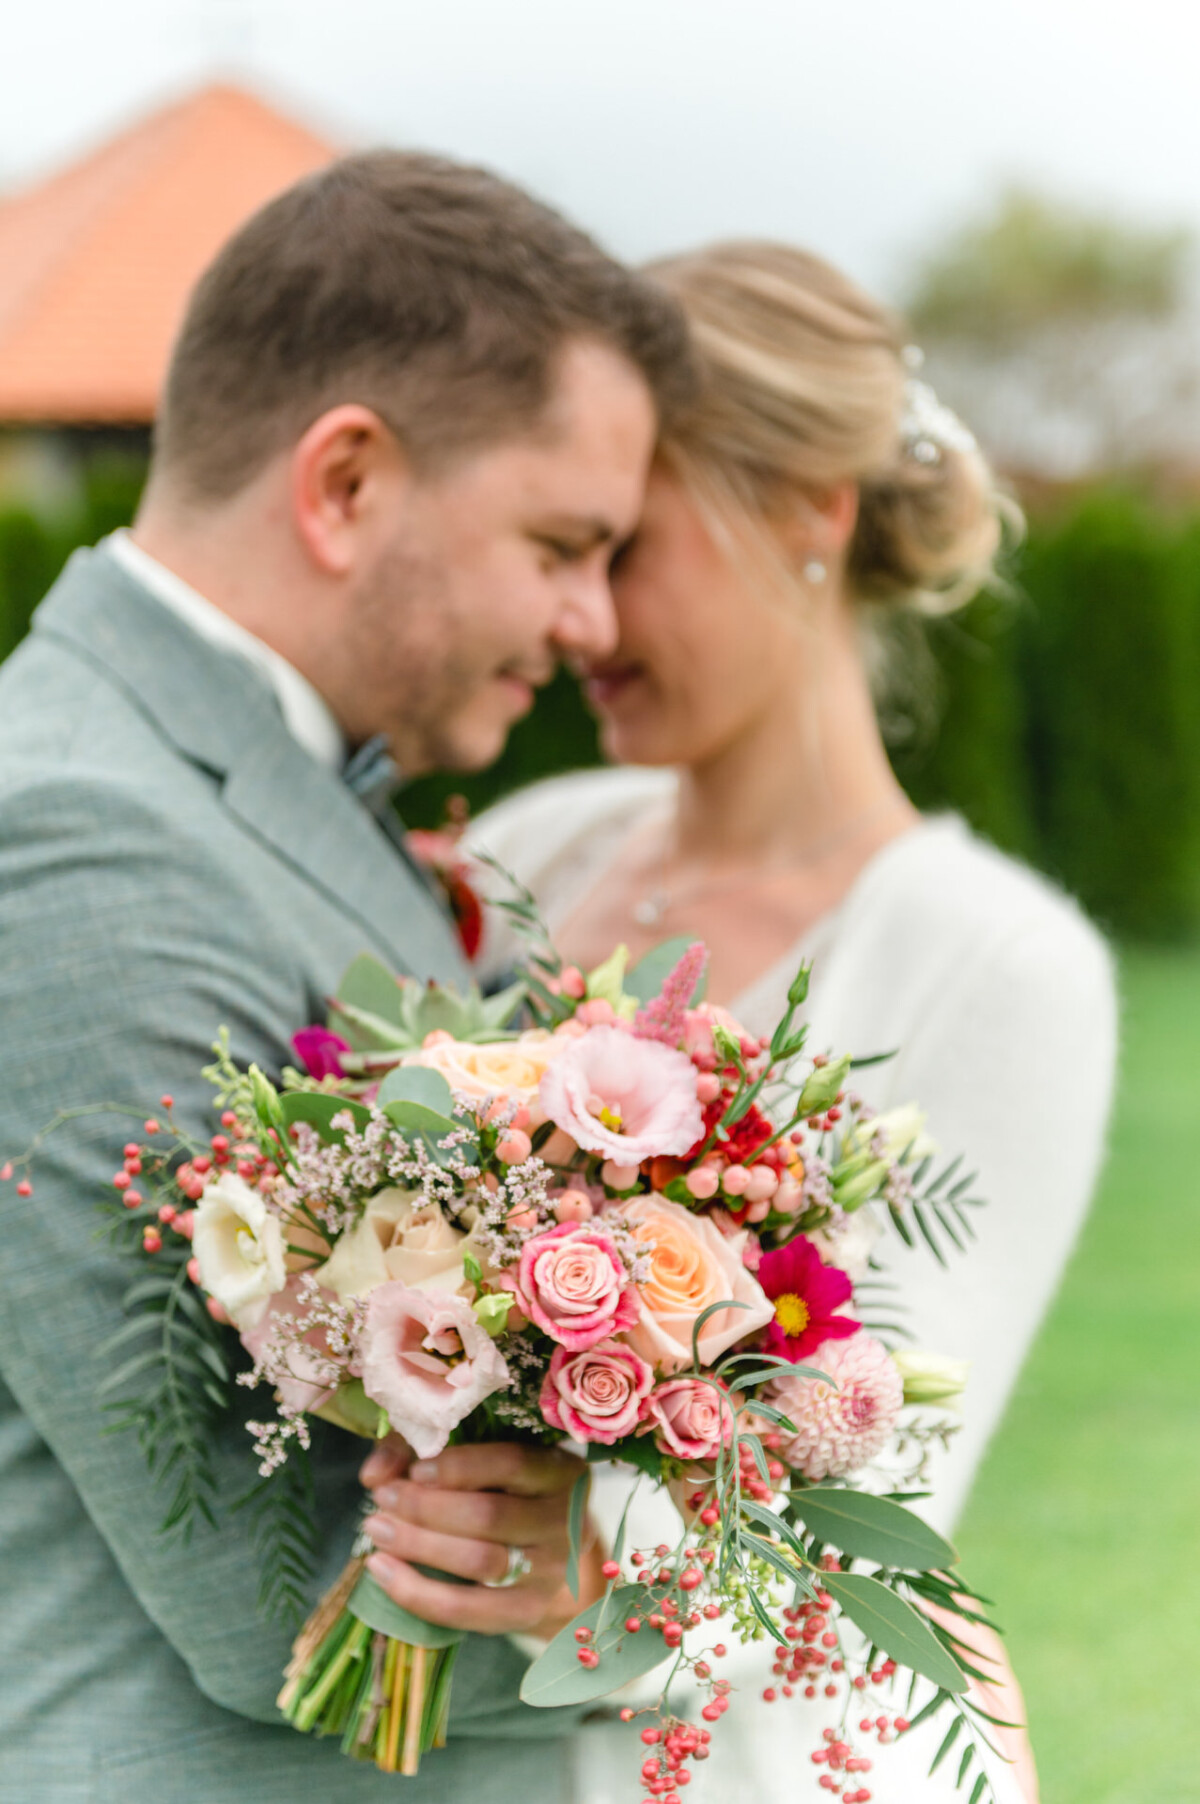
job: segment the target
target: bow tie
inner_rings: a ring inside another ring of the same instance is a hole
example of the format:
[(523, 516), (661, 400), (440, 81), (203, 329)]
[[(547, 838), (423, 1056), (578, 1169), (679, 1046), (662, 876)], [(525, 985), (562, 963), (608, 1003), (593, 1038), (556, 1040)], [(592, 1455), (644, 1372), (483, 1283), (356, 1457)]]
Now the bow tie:
[(400, 770), (390, 753), (386, 736), (379, 734), (366, 741), (349, 757), (342, 770), (342, 779), (376, 817), (383, 820), (387, 814), (394, 813), (390, 806), (391, 800), (400, 783)]

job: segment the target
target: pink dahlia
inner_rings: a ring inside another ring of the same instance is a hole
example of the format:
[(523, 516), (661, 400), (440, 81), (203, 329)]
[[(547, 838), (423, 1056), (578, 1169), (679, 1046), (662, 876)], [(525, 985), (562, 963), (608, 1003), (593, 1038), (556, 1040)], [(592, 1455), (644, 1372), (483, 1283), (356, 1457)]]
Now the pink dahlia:
[(657, 1155), (680, 1155), (696, 1143), (705, 1129), (696, 1091), (696, 1072), (687, 1055), (657, 1041), (642, 1039), (613, 1026), (601, 1025), (590, 1029), (551, 1064), (540, 1081), (540, 1103), (547, 1116), (582, 1148), (628, 1168)]
[(773, 1382), (765, 1395), (796, 1424), (796, 1432), (785, 1440), (780, 1457), (811, 1481), (844, 1476), (863, 1467), (881, 1451), (893, 1431), (903, 1403), (903, 1382), (896, 1364), (882, 1344), (861, 1330), (847, 1340), (828, 1340), (815, 1350), (812, 1360), (839, 1387), (820, 1380), (787, 1375)]
[(774, 1305), (774, 1317), (765, 1330), (765, 1348), (771, 1353), (794, 1362), (804, 1360), (825, 1342), (846, 1339), (860, 1331), (860, 1322), (834, 1313), (852, 1297), (852, 1282), (844, 1271), (824, 1264), (812, 1243), (800, 1234), (783, 1247), (763, 1254), (755, 1272), (760, 1286)]

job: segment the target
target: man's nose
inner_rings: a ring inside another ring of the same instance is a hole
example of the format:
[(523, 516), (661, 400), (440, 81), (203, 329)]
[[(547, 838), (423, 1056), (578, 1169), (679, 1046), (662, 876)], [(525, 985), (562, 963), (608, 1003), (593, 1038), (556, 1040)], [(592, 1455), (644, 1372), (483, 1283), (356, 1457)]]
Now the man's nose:
[(560, 653), (578, 655), (593, 661), (607, 657), (617, 648), (618, 628), (607, 566), (589, 572), (575, 571), (567, 580), (552, 637)]

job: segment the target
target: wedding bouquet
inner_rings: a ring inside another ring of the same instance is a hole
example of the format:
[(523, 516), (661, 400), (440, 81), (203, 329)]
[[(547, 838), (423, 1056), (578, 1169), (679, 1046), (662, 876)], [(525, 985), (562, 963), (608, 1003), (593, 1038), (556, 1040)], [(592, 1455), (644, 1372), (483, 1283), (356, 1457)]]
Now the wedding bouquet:
[[(675, 942), (628, 970), (624, 949), (587, 975), (538, 950), (510, 989), (490, 999), (399, 979), (365, 956), (348, 971), (323, 1026), (301, 1030), (282, 1088), (234, 1064), (222, 1039), (212, 1068), (222, 1130), (201, 1146), (176, 1129), (169, 1096), (115, 1174), (114, 1230), (149, 1268), (132, 1287), (109, 1390), (139, 1389), (115, 1406), (173, 1488), (167, 1527), (218, 1514), (210, 1444), (240, 1385), (273, 1392), (274, 1408), (247, 1423), (258, 1459), (265, 1603), (302, 1597), (313, 1543), (303, 1475), (314, 1415), (370, 1439), (396, 1432), (425, 1460), (460, 1439), (576, 1444), (589, 1459), (626, 1462), (634, 1481), (670, 1487), (683, 1516), (676, 1545), (628, 1546), (624, 1519), (603, 1569), (606, 1591), (552, 1640), (526, 1673), (521, 1695), (530, 1706), (579, 1705), (670, 1662), (657, 1698), (639, 1718), (645, 1795), (676, 1804), (730, 1700), (719, 1670), (729, 1634), (770, 1646), (768, 1696), (824, 1698), (830, 1721), (812, 1754), (820, 1787), (849, 1804), (866, 1804), (867, 1738), (886, 1743), (938, 1708), (953, 1715), (946, 1736), (976, 1804), (989, 1784), (976, 1760), (986, 1714), (966, 1693), (972, 1658), (957, 1629), (984, 1619), (947, 1543), (907, 1507), (917, 1494), (872, 1469), (900, 1432), (916, 1454), (947, 1425), (905, 1414), (906, 1405), (950, 1403), (962, 1382), (952, 1363), (893, 1350), (901, 1329), (883, 1319), (870, 1248), (888, 1220), (905, 1240), (964, 1243), (974, 1199), (953, 1165), (938, 1174), (916, 1110), (876, 1117), (853, 1091), (851, 1058), (805, 1054), (803, 969), (767, 1041), (703, 1000), (704, 946)], [(301, 1630), (278, 1702), (296, 1729), (340, 1736), (346, 1753), (408, 1774), (445, 1736), (457, 1632), (423, 1622), (386, 1596), (355, 1547), (344, 1575)], [(571, 1588), (576, 1590), (589, 1487), (585, 1474), (571, 1496)], [(701, 1687), (698, 1722), (683, 1715), (672, 1690), (685, 1675)], [(935, 1688), (918, 1713), (911, 1703), (919, 1674)]]

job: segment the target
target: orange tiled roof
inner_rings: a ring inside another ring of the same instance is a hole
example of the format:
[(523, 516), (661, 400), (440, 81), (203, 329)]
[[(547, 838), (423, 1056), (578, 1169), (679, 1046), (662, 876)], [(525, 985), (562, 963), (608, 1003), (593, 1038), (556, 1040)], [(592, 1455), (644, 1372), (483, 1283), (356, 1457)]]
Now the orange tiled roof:
[(74, 165), (34, 187), (0, 201), (0, 422), (137, 423), (152, 420), (171, 342), (193, 282), (223, 241), (265, 200), (336, 155), (332, 146), (236, 87), (211, 86), (145, 120)]

